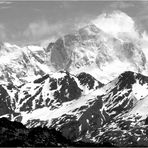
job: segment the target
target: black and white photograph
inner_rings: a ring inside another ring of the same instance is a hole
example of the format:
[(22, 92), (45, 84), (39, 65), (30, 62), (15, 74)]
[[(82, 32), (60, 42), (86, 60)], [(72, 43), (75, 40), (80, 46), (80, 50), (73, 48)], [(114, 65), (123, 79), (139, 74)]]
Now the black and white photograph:
[(35, 0), (29, 1), (19, 0), (0, 0), (0, 147), (69, 147), (67, 148), (81, 147), (148, 147), (148, 1), (109, 0), (87, 0), (61, 0), (57, 1), (47, 0)]

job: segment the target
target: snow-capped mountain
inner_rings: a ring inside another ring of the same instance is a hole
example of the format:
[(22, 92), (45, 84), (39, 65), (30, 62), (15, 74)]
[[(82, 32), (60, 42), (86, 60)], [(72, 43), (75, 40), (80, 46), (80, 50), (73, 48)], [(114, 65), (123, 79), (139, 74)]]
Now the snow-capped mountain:
[[(146, 58), (144, 54), (138, 41), (128, 38), (127, 34), (116, 37), (103, 31), (93, 24), (91, 24), (80, 29), (76, 32), (72, 34), (65, 35), (65, 36), (60, 38), (54, 43), (50, 44), (47, 49), (51, 51), (51, 63), (57, 70), (62, 69), (68, 70), (72, 73), (78, 73), (84, 71), (88, 72), (92, 75), (98, 79), (102, 79), (105, 83), (110, 81), (115, 78), (120, 74), (125, 71), (130, 70), (137, 72), (143, 72), (146, 68)], [(126, 35), (127, 37), (125, 40)]]
[(27, 83), (17, 87), (12, 84), (2, 84), (1, 87), (1, 92), (3, 99), (8, 107), (10, 109), (17, 113), (21, 113), (19, 112), (24, 111), (26, 112), (38, 109), (38, 108), (47, 107), (51, 108), (51, 110), (60, 106), (65, 102), (72, 101), (70, 100), (76, 99), (83, 95), (86, 95), (90, 93), (103, 85), (102, 83), (98, 81), (90, 75), (85, 73), (81, 73), (75, 76), (68, 73), (68, 72), (61, 71), (50, 75), (49, 74), (45, 75), (44, 76), (29, 83)]
[(32, 45), (21, 47), (7, 43), (2, 43), (0, 47), (0, 118), (5, 117), (12, 121), (17, 121), (22, 123), (29, 128), (33, 128), (39, 126), (56, 129), (56, 130), (61, 132), (63, 136), (73, 141), (80, 141), (94, 143), (104, 143), (104, 141), (108, 142), (112, 145), (119, 146), (148, 146), (148, 133), (147, 129), (148, 119), (148, 78), (147, 74), (148, 68), (147, 55), (142, 48), (139, 40), (134, 38), (130, 38), (126, 32), (119, 32), (117, 36), (114, 33), (105, 31), (105, 29), (93, 24), (91, 24), (77, 30), (76, 32), (66, 35), (49, 44), (47, 48)]
[(45, 54), (45, 52), (44, 48), (37, 46), (32, 46), (20, 47), (16, 45), (12, 45), (8, 43), (2, 43), (0, 49), (1, 47), (0, 54), (0, 77), (1, 83), (5, 83), (10, 82), (8, 83), (13, 83), (16, 85), (20, 85), (25, 82), (27, 82), (31, 80), (41, 76), (45, 74), (46, 73), (48, 73), (53, 70), (52, 69), (49, 65), (45, 64), (48, 60), (47, 54)]
[[(118, 77), (112, 81), (105, 85), (98, 81), (90, 75), (84, 72), (76, 75), (74, 75), (64, 71), (61, 71), (50, 75), (47, 75), (18, 87), (11, 85), (7, 85), (5, 84), (1, 85), (1, 117), (7, 117), (11, 120), (15, 120), (21, 122), (29, 127), (44, 126), (51, 128), (55, 128), (60, 131), (65, 137), (74, 141), (97, 142), (101, 142), (101, 140), (107, 132), (106, 127), (109, 131), (118, 127), (120, 122), (129, 121), (132, 126), (136, 124), (144, 126), (146, 120), (147, 114), (146, 110), (148, 104), (147, 100), (148, 90), (148, 77), (141, 75), (141, 74), (128, 71), (123, 73)], [(120, 130), (125, 127), (120, 125)], [(125, 132), (130, 132), (125, 129)], [(118, 145), (118, 142), (113, 144)]]
[(24, 83), (37, 78), (45, 74), (55, 72), (59, 70), (65, 70), (75, 75), (78, 73), (85, 72), (90, 74), (97, 79), (102, 81), (103, 83), (107, 83), (115, 78), (123, 72), (128, 70), (136, 72), (144, 73), (148, 70), (147, 61), (147, 57), (143, 51), (141, 47), (140, 41), (134, 40), (128, 37), (128, 35), (124, 33), (118, 36), (114, 36), (105, 32), (93, 24), (91, 24), (79, 29), (75, 32), (64, 36), (58, 39), (53, 43), (49, 43), (48, 47), (44, 48), (39, 46), (30, 45), (30, 46), (21, 47), (7, 43), (1, 44), (0, 59), (0, 77), (1, 81), (15, 83), (16, 85), (20, 85)]

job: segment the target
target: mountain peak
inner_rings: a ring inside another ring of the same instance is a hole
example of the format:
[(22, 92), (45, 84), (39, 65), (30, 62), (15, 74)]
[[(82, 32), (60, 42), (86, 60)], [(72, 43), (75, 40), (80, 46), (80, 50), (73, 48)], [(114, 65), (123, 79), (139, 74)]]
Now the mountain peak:
[(96, 25), (91, 23), (91, 24), (85, 26), (80, 29), (79, 28), (79, 33), (81, 31), (85, 31), (89, 33), (92, 32), (92, 33), (96, 33), (96, 34), (100, 32), (102, 30), (100, 29), (96, 26)]
[(93, 38), (101, 32), (103, 32), (93, 24), (89, 24), (91, 25), (88, 25), (78, 30), (79, 33), (82, 39), (85, 40)]

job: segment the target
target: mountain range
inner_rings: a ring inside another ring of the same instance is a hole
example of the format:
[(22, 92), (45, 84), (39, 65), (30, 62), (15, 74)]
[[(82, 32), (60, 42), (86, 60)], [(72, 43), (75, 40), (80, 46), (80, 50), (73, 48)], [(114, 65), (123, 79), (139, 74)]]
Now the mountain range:
[[(12, 121), (20, 122), (26, 126), (22, 131), (28, 133), (30, 129), (39, 127), (46, 128), (49, 130), (53, 129), (61, 134), (65, 138), (71, 142), (90, 143), (101, 145), (108, 143), (113, 146), (148, 146), (148, 130), (147, 132), (148, 121), (147, 117), (148, 113), (148, 76), (146, 76), (147, 68), (147, 58), (138, 41), (133, 40), (123, 33), (116, 37), (108, 34), (93, 24), (91, 24), (82, 28), (77, 31), (59, 38), (53, 43), (49, 43), (47, 48), (32, 45), (24, 47), (20, 47), (9, 43), (2, 43), (0, 47), (0, 116), (2, 121), (8, 122)], [(0, 128), (2, 132), (3, 127)], [(4, 118), (11, 120), (8, 121)]]

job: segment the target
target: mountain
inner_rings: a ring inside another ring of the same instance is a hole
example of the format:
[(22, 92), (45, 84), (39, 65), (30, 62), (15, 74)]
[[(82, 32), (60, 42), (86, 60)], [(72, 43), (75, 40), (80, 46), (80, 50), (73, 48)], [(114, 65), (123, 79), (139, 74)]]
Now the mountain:
[(143, 51), (139, 41), (131, 39), (126, 33), (121, 34), (116, 37), (112, 35), (105, 32), (93, 24), (90, 24), (82, 28), (81, 28), (74, 32), (57, 39), (55, 42), (51, 43), (45, 48), (39, 46), (33, 45), (24, 46), (22, 47), (8, 43), (1, 43), (0, 48), (0, 83), (12, 83), (16, 85), (21, 85), (26, 82), (33, 80), (42, 76), (48, 73), (52, 73), (61, 70), (65, 70), (75, 75), (79, 73), (84, 72), (88, 73), (97, 79), (102, 81), (103, 83), (107, 83), (115, 78), (123, 72), (128, 70), (144, 74), (148, 71), (147, 58), (146, 53)]
[[(2, 43), (0, 47), (0, 81), (2, 84), (5, 83), (12, 83), (16, 85), (20, 85), (24, 83), (25, 82), (27, 82), (36, 78), (42, 76), (46, 73), (49, 73), (52, 69), (48, 64), (48, 66), (44, 63), (48, 61), (46, 55), (48, 54), (45, 54), (45, 50), (41, 47), (37, 46), (32, 46), (20, 47), (16, 45), (12, 45), (8, 43)], [(49, 68), (49, 66), (50, 67), (50, 71)]]
[[(49, 74), (18, 87), (11, 85), (7, 85), (5, 84), (1, 85), (1, 117), (7, 117), (9, 120), (13, 120), (21, 122), (29, 128), (40, 126), (45, 126), (49, 128), (54, 128), (62, 133), (63, 136), (72, 141), (82, 141), (88, 143), (95, 143), (102, 144), (106, 142), (116, 146), (121, 146), (127, 141), (123, 138), (120, 139), (120, 143), (118, 143), (119, 139), (117, 135), (124, 135), (126, 132), (127, 139), (135, 136), (134, 129), (138, 126), (137, 132), (141, 132), (141, 129), (146, 130), (147, 124), (145, 126), (147, 114), (145, 111), (147, 109), (148, 83), (148, 77), (141, 74), (129, 71), (123, 73), (107, 84), (103, 84), (90, 75), (84, 72), (76, 75), (71, 74), (65, 71), (60, 71), (50, 75)], [(110, 135), (107, 142), (105, 140), (111, 133), (115, 136), (113, 140)], [(144, 133), (140, 133), (140, 138), (143, 142)], [(129, 142), (126, 146), (130, 146)], [(133, 135), (130, 135), (131, 131)]]
[(60, 132), (56, 131), (55, 129), (51, 129), (39, 127), (28, 129), (22, 124), (18, 122), (12, 122), (8, 120), (5, 118), (1, 118), (0, 121), (0, 146), (3, 147), (21, 146), (26, 147), (44, 146), (54, 146), (58, 147), (65, 146), (72, 146), (72, 143), (62, 136)]
[(46, 127), (39, 127), (31, 128), (27, 128), (22, 124), (16, 121), (12, 122), (5, 118), (0, 118), (0, 135), (1, 137), (0, 142), (0, 146), (3, 147), (34, 147), (38, 146), (43, 147), (66, 147), (80, 147), (85, 146), (89, 147), (104, 146), (112, 146), (111, 144), (106, 142), (107, 143), (100, 144), (88, 143), (80, 141), (76, 142), (73, 142), (67, 139), (63, 136), (62, 136), (61, 132), (57, 131), (54, 129), (50, 129)]
[(147, 140), (148, 136), (147, 125), (147, 102), (148, 90), (147, 92), (148, 86), (148, 77), (146, 77), (140, 74), (128, 71), (122, 74), (116, 79), (107, 84), (105, 89), (107, 92), (107, 94), (103, 96), (104, 103), (107, 110), (105, 111), (109, 114), (110, 118), (110, 122), (106, 123), (96, 131), (92, 132), (89, 136), (92, 141), (96, 142), (101, 144), (101, 142), (104, 143), (105, 141), (111, 143), (112, 145), (121, 147), (122, 146), (146, 146), (148, 145)]
[[(147, 57), (141, 48), (139, 41), (133, 39), (129, 37), (124, 33), (119, 36), (114, 36), (105, 32), (93, 24), (90, 24), (72, 33), (59, 38), (54, 42), (49, 44), (45, 49), (39, 46), (30, 45), (30, 46), (21, 47), (7, 43), (0, 44), (0, 133), (3, 139), (0, 143), (3, 147), (9, 142), (14, 144), (17, 140), (21, 143), (19, 146), (59, 146), (58, 143), (62, 146), (84, 146), (88, 145), (93, 146), (101, 146), (105, 145), (114, 146), (148, 146), (147, 140), (148, 136), (147, 126), (148, 124), (148, 114), (147, 110), (148, 106), (148, 77), (143, 74), (148, 70)], [(5, 123), (11, 126), (5, 127)], [(24, 138), (28, 142), (24, 144)], [(64, 140), (59, 142), (60, 137)], [(34, 137), (34, 139), (29, 140), (30, 137)], [(59, 137), (54, 137), (57, 133)], [(11, 139), (7, 141), (7, 137)], [(12, 137), (16, 137), (16, 141)], [(52, 142), (49, 141), (50, 137)]]
[(141, 73), (147, 69), (146, 62), (147, 60), (145, 55), (141, 48), (140, 43), (137, 41), (129, 38), (128, 34), (121, 35), (117, 37), (111, 35), (98, 28), (93, 23), (84, 27), (73, 33), (64, 36), (60, 38), (54, 43), (50, 44), (47, 48), (48, 51), (51, 51), (51, 63), (57, 70), (64, 69), (74, 74), (82, 72), (88, 72), (92, 75), (99, 80), (100, 78), (105, 83), (110, 81), (115, 78), (120, 74), (125, 71), (129, 70)]
[(11, 112), (19, 113), (22, 111), (28, 112), (29, 111), (35, 110), (39, 108), (45, 107), (49, 107), (51, 110), (57, 108), (58, 108), (65, 103), (74, 99), (76, 99), (83, 95), (86, 95), (99, 88), (104, 85), (102, 83), (98, 81), (90, 75), (85, 73), (81, 73), (75, 76), (70, 74), (69, 73), (64, 71), (61, 71), (50, 75), (49, 74), (45, 75), (44, 76), (29, 83), (24, 84), (18, 87), (17, 87), (12, 84), (6, 85), (8, 84), (2, 84), (1, 87), (1, 91), (2, 101), (4, 101), (6, 106), (11, 110)]

